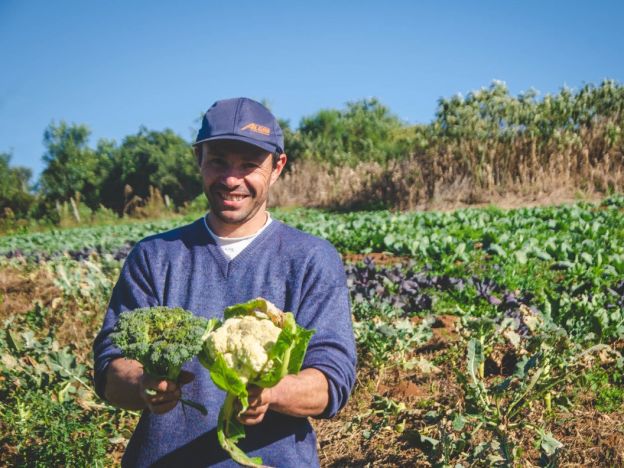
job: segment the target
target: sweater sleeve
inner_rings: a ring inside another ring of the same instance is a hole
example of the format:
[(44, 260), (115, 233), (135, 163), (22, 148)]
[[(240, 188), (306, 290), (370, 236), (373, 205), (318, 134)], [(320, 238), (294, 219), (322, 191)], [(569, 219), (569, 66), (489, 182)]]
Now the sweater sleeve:
[(356, 368), (356, 354), (349, 299), (344, 268), (337, 252), (333, 249), (329, 256), (311, 265), (312, 270), (307, 276), (307, 291), (302, 299), (298, 313), (298, 321), (302, 326), (316, 330), (310, 342), (302, 368), (314, 368), (320, 370), (326, 376), (329, 386), (329, 404), (319, 418), (332, 418), (346, 404), (354, 384)]
[(144, 307), (150, 307), (158, 305), (158, 301), (154, 293), (146, 257), (141, 248), (141, 244), (137, 244), (126, 259), (118, 280), (114, 288), (103, 322), (103, 326), (94, 341), (93, 347), (94, 361), (94, 380), (96, 393), (104, 400), (104, 391), (106, 384), (106, 375), (108, 367), (111, 361), (122, 356), (121, 351), (112, 344), (109, 335), (113, 330), (120, 314), (126, 311)]

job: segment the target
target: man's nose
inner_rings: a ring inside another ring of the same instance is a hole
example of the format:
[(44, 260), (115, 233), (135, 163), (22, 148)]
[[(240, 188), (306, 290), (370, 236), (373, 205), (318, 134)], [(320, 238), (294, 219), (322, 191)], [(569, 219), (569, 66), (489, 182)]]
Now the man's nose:
[(230, 167), (226, 168), (221, 172), (220, 177), (220, 181), (225, 185), (229, 187), (235, 186), (239, 185), (242, 179), (242, 174), (239, 170), (235, 168), (230, 166)]

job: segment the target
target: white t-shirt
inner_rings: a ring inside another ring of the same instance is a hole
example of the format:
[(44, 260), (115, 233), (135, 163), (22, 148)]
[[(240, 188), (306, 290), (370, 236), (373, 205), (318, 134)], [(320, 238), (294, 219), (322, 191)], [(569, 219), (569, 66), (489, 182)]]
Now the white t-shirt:
[(272, 221), (270, 215), (267, 211), (267, 222), (257, 232), (249, 236), (241, 237), (219, 237), (210, 229), (207, 223), (207, 216), (203, 218), (205, 226), (210, 235), (214, 238), (224, 255), (228, 260), (232, 260), (246, 248)]

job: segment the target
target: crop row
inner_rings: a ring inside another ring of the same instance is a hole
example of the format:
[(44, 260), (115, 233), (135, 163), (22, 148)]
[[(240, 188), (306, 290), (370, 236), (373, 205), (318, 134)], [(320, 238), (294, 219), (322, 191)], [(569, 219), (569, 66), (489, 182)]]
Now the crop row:
[[(384, 267), (367, 260), (345, 266), (353, 307), (355, 333), (363, 372), (374, 372), (374, 380), (383, 379), (385, 368), (393, 368), (407, 380), (427, 379), (432, 372), (457, 372), (455, 385), (460, 404), (437, 400), (424, 415), (408, 402), (379, 392), (372, 396), (370, 415), (350, 419), (343, 426), (357, 432), (358, 444), (381, 437), (399, 437), (401, 433), (411, 434), (410, 443), (402, 442), (406, 448), (417, 446), (431, 464), (462, 460), (482, 466), (496, 459), (498, 463), (513, 463), (522, 459), (518, 435), (529, 433), (545, 458), (553, 461), (565, 446), (541, 422), (543, 417), (571, 406), (566, 389), (594, 371), (596, 358), (615, 376), (607, 386), (621, 405), (624, 396), (614, 390), (621, 384), (622, 363), (614, 367), (618, 355), (607, 344), (624, 335), (623, 330), (586, 326), (599, 322), (602, 309), (622, 321), (624, 309), (624, 282), (619, 281), (597, 302), (598, 293), (589, 300), (586, 291), (572, 289), (574, 270), (533, 269), (533, 290), (510, 287), (514, 277), (488, 259), (500, 273), (496, 279), (472, 274), (479, 262), (457, 264), (454, 275), (436, 272), (415, 262)], [(28, 459), (44, 464), (80, 464), (89, 459), (104, 463), (107, 447), (122, 443), (128, 435), (124, 413), (101, 405), (90, 388), (90, 362), (77, 362), (75, 355), (84, 355), (88, 350), (63, 348), (54, 342), (54, 328), (47, 321), (57, 322), (56, 313), (40, 305), (12, 322), (0, 335), (0, 375), (7, 384), (0, 393), (0, 426), (6, 431), (0, 440), (10, 449), (0, 461), (17, 463)], [(64, 257), (39, 265), (53, 270), (56, 285), (62, 291), (65, 304), (77, 304), (80, 310), (103, 309), (118, 271), (119, 262), (111, 258), (94, 256), (76, 261)], [(437, 319), (451, 315), (457, 317), (456, 326), (448, 332), (460, 331), (462, 338), (435, 357), (421, 352), (431, 340)], [(79, 322), (90, 327), (89, 337), (100, 320), (85, 316)], [(33, 414), (25, 419), (18, 408), (28, 407)], [(382, 430), (390, 425), (395, 428), (391, 434)], [(561, 304), (565, 297), (569, 302), (567, 310)], [(40, 438), (47, 438), (48, 444), (40, 444)], [(599, 333), (592, 340), (588, 333)]]
[[(624, 246), (621, 241), (624, 237), (624, 195), (608, 197), (598, 206), (582, 203), (566, 206), (542, 208), (526, 208), (506, 211), (498, 209), (469, 209), (446, 212), (395, 213), (388, 211), (333, 213), (309, 209), (275, 210), (275, 217), (302, 230), (327, 239), (341, 252), (385, 252), (425, 259), (431, 263), (465, 261), (475, 254), (485, 253), (503, 258), (516, 257), (512, 260), (523, 264), (531, 257), (559, 262), (561, 269), (580, 259), (588, 263), (602, 262), (612, 264), (619, 274), (624, 273)], [(113, 254), (145, 236), (181, 225), (193, 219), (188, 217), (183, 219), (60, 230), (42, 233), (8, 236), (0, 238), (0, 256), (39, 256), (43, 258), (65, 253), (79, 257), (94, 251)]]

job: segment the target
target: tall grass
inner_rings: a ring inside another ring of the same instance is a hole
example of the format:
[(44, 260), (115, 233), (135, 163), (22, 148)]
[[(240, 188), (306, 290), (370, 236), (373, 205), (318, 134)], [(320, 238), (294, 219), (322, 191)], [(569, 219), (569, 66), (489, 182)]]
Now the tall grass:
[(601, 194), (624, 191), (624, 88), (609, 80), (596, 87), (588, 85), (575, 94), (564, 88), (556, 95), (538, 101), (533, 90), (513, 98), (503, 83), (495, 82), (490, 87), (469, 94), (440, 100), (436, 119), (431, 125), (410, 127), (397, 134), (397, 145), (411, 148), (401, 156), (383, 160), (359, 154), (360, 164), (353, 164), (353, 157), (338, 165), (335, 158), (328, 158), (328, 163), (318, 162), (323, 158), (308, 154), (298, 157), (273, 194), (272, 203), (278, 205), (298, 205), (348, 209), (380, 206), (399, 209), (411, 209), (433, 204), (494, 202), (501, 197), (542, 197), (554, 194), (564, 197), (573, 197), (576, 193)]

